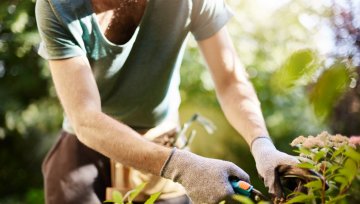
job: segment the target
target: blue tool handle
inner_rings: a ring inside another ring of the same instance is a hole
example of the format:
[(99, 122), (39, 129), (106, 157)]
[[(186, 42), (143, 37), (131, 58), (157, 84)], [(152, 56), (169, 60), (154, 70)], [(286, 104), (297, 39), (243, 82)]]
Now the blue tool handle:
[(245, 196), (250, 197), (251, 193), (253, 189), (253, 186), (248, 183), (244, 181), (240, 181), (242, 180), (238, 181), (230, 181), (233, 188), (235, 192), (235, 193)]

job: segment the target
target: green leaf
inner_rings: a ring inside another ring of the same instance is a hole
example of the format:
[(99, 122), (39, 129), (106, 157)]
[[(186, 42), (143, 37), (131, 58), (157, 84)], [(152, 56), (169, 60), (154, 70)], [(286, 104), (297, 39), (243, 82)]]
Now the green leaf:
[(225, 204), (226, 202), (227, 201), (222, 201), (218, 204)]
[(348, 89), (350, 81), (350, 75), (346, 64), (342, 63), (337, 63), (332, 66), (323, 72), (314, 86), (310, 92), (310, 101), (312, 105), (317, 116), (324, 118), (326, 118), (342, 94)]
[(303, 195), (304, 193), (297, 191), (292, 191), (294, 192), (291, 192), (286, 196), (290, 198), (290, 197), (294, 197), (299, 195)]
[(315, 169), (315, 166), (314, 165), (307, 162), (303, 162), (305, 163), (301, 163), (297, 164), (297, 168), (298, 167), (306, 169)]
[(240, 195), (234, 195), (231, 197), (235, 200), (241, 202), (239, 203), (248, 204), (254, 204), (254, 202), (248, 197)]
[(356, 161), (358, 164), (360, 161), (360, 153), (356, 151), (356, 150), (351, 147), (348, 146), (346, 149), (345, 153), (344, 154), (349, 157)]
[(325, 174), (326, 172), (327, 176), (328, 174), (333, 175), (335, 171), (339, 169), (340, 167), (341, 169), (341, 167), (337, 165), (334, 165), (330, 167), (326, 170)]
[(129, 198), (128, 199), (130, 203), (136, 198), (145, 187), (147, 183), (143, 183), (139, 185), (134, 189), (133, 189), (129, 195)]
[(290, 57), (287, 58), (285, 62), (273, 75), (271, 80), (271, 84), (274, 89), (281, 92), (285, 92), (288, 91), (296, 85), (299, 84), (303, 84), (309, 80), (317, 67), (317, 59), (315, 54), (312, 50), (308, 49), (305, 49), (294, 52)]
[(159, 193), (155, 193), (151, 195), (149, 199), (146, 200), (145, 204), (152, 204), (157, 200), (161, 193), (162, 192), (157, 192)]
[(310, 200), (315, 198), (314, 197), (313, 195), (309, 195), (301, 194), (303, 195), (299, 195), (293, 198), (286, 202), (286, 204), (299, 203), (305, 203), (305, 202)]
[(308, 156), (313, 154), (309, 149), (302, 147), (299, 148), (301, 154), (307, 155)]
[(123, 198), (122, 194), (118, 191), (114, 190), (112, 193), (112, 198), (114, 203), (121, 204), (123, 204)]
[(314, 157), (314, 161), (317, 162), (322, 159), (326, 156), (326, 152), (322, 150), (320, 150), (320, 151), (316, 153)]
[(343, 174), (336, 172), (335, 173), (328, 176), (327, 178), (330, 180), (332, 180), (336, 178), (337, 177), (343, 177)]
[(347, 194), (342, 194), (344, 195), (339, 195), (333, 198), (332, 198), (328, 201), (327, 202), (328, 204), (337, 203), (339, 203), (337, 202), (343, 199), (349, 195)]
[(347, 184), (348, 182), (348, 180), (342, 176), (336, 176), (335, 178), (334, 176), (334, 181), (335, 181), (341, 184)]
[(340, 154), (344, 153), (345, 149), (345, 146), (342, 146), (333, 153), (331, 158), (332, 160)]
[(321, 180), (317, 180), (309, 182), (303, 186), (306, 186), (304, 187), (310, 188), (314, 190), (322, 189), (322, 184)]
[(266, 201), (260, 201), (256, 204), (272, 204), (270, 202)]
[(355, 161), (351, 159), (348, 159), (345, 161), (344, 168), (339, 169), (339, 173), (343, 175), (348, 179), (348, 183), (350, 183), (355, 177), (358, 169), (357, 168)]

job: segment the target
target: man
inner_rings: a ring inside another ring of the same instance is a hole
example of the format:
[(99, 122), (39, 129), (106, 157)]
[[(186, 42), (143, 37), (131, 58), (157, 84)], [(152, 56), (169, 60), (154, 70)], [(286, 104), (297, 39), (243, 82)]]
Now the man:
[[(248, 175), (234, 164), (226, 161), (205, 158), (183, 150), (161, 146), (145, 139), (142, 135), (155, 129), (159, 132), (170, 123), (175, 128), (178, 123), (179, 91), (179, 69), (187, 36), (190, 32), (195, 38), (213, 76), (219, 101), (226, 116), (232, 125), (244, 138), (250, 146), (259, 172), (270, 192), (274, 194), (274, 168), (280, 164), (292, 164), (298, 162), (292, 157), (276, 150), (269, 137), (256, 94), (238, 58), (225, 26), (226, 22), (231, 18), (231, 12), (222, 0), (37, 0), (36, 13), (39, 31), (43, 40), (39, 51), (40, 55), (49, 61), (52, 77), (66, 116), (63, 125), (63, 131), (58, 142), (50, 152), (44, 162), (45, 191), (47, 203), (102, 203), (105, 187), (110, 185), (109, 178), (109, 158), (140, 171), (171, 180), (161, 184), (164, 196), (160, 199), (165, 203), (189, 203), (188, 195), (193, 203), (217, 203), (234, 192), (229, 182), (230, 177), (249, 181)], [(162, 133), (167, 134), (168, 129), (164, 128)]]

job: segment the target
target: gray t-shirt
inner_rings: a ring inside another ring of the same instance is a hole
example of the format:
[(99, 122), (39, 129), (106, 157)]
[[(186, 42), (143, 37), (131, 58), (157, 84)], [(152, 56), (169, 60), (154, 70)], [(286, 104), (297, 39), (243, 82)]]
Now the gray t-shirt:
[[(91, 0), (36, 0), (36, 16), (38, 27), (42, 40), (38, 53), (47, 60), (69, 58), (77, 56), (87, 56), (95, 77), (101, 98), (102, 110), (116, 119), (134, 128), (150, 128), (177, 114), (180, 102), (179, 85), (180, 81), (179, 70), (183, 56), (187, 36), (191, 32), (196, 40), (203, 40), (213, 35), (225, 25), (232, 15), (229, 9), (223, 0), (148, 0), (147, 7), (139, 25), (130, 40), (122, 45), (116, 45), (107, 40), (101, 31), (95, 14), (92, 9)], [(64, 128), (70, 132), (73, 132), (70, 124), (65, 119)]]

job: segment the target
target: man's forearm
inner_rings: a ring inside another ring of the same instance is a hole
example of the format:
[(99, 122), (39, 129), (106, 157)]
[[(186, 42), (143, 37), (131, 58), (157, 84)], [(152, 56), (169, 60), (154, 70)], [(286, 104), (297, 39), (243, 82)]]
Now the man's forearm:
[(230, 37), (225, 27), (211, 37), (205, 40), (197, 42), (212, 74), (216, 87), (217, 94), (223, 110), (227, 118), (234, 128), (242, 135), (249, 145), (253, 139), (259, 136), (267, 136), (268, 134), (261, 111), (259, 102), (255, 92), (239, 59)]
[(133, 167), (139, 170), (145, 171), (157, 175), (159, 175), (162, 166), (169, 155), (171, 150), (146, 140), (139, 134), (126, 125), (115, 120), (103, 113), (99, 112), (86, 111), (81, 113), (81, 116), (73, 119), (75, 131), (80, 141), (91, 148), (127, 166)]
[(259, 101), (257, 97), (254, 89), (250, 81), (249, 82), (245, 77), (240, 81), (230, 82), (219, 94), (221, 106), (226, 116), (230, 123), (243, 137), (249, 145), (256, 137), (263, 136), (268, 136), (268, 132), (265, 123), (262, 113)]

